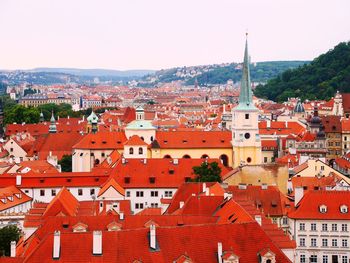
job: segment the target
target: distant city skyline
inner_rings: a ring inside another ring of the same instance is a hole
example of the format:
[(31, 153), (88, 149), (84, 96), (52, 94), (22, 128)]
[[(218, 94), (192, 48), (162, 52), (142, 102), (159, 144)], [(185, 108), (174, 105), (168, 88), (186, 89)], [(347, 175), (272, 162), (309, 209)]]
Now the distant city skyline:
[(311, 60), (341, 42), (350, 40), (350, 26), (349, 19), (350, 1), (346, 0), (327, 1), (323, 0), (268, 1), (250, 0), (201, 0), (189, 0), (167, 1), (161, 0), (135, 1), (59, 0), (1, 0), (0, 5), (0, 30), (1, 34), (0, 55), (0, 69), (30, 69), (40, 67), (97, 68), (121, 70), (142, 69), (150, 69), (155, 70), (172, 67), (239, 62), (243, 60), (245, 32), (249, 31), (249, 51), (252, 61), (301, 60)]

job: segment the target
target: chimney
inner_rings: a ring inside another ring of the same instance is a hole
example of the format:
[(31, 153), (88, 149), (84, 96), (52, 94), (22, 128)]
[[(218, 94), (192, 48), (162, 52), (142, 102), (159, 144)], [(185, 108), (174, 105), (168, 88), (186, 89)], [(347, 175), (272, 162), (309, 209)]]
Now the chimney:
[(156, 248), (156, 226), (153, 224), (151, 224), (150, 227), (150, 248), (155, 250)]
[(93, 255), (101, 255), (102, 253), (102, 231), (93, 231)]
[(173, 159), (173, 164), (176, 165), (178, 164), (178, 159)]
[(16, 241), (11, 241), (10, 246), (10, 257), (16, 257)]
[(295, 187), (294, 192), (295, 199), (294, 202), (295, 207), (300, 201), (303, 198), (304, 190), (302, 186), (297, 186), (299, 187)]
[(261, 215), (255, 215), (255, 219), (261, 227), (262, 224), (262, 219)]
[(21, 175), (16, 175), (16, 185), (19, 186), (21, 185), (22, 177)]
[(184, 205), (184, 201), (180, 201), (179, 206), (181, 209)]
[(144, 164), (147, 164), (147, 159), (146, 158), (143, 160)]
[(238, 189), (242, 190), (246, 190), (247, 189), (247, 185), (242, 183), (241, 183), (238, 185)]
[(206, 183), (203, 183), (202, 186), (202, 192), (206, 192)]
[(271, 121), (270, 120), (266, 120), (266, 127), (269, 128), (270, 128), (271, 124)]
[(205, 190), (205, 195), (208, 196), (209, 196), (210, 193), (209, 188), (208, 186)]
[(263, 190), (266, 190), (268, 187), (266, 183), (263, 183), (261, 186), (262, 191)]
[(53, 259), (59, 259), (60, 255), (60, 231), (55, 231), (54, 234), (53, 251)]
[(124, 220), (124, 212), (119, 212), (119, 218), (120, 220)]
[(223, 253), (222, 244), (221, 242), (218, 242), (218, 246), (217, 250), (219, 251), (217, 251), (218, 257), (218, 263), (222, 263), (222, 257)]
[(122, 164), (125, 164), (126, 162), (126, 160), (123, 156), (122, 160)]

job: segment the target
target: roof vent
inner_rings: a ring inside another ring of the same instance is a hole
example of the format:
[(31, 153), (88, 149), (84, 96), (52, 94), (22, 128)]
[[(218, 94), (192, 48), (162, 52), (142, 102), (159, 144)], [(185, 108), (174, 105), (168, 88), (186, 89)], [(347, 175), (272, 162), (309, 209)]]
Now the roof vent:
[(173, 159), (173, 164), (176, 165), (180, 162), (179, 161), (178, 159)]

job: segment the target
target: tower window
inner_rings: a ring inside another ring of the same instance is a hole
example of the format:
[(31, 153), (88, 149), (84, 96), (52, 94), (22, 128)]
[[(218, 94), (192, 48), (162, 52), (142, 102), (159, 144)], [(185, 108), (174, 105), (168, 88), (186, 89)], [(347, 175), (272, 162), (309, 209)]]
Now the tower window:
[(250, 133), (245, 133), (244, 137), (247, 139), (251, 138), (250, 137)]
[(247, 159), (248, 164), (249, 163), (253, 160), (249, 157)]
[(245, 114), (245, 119), (249, 119), (249, 114)]

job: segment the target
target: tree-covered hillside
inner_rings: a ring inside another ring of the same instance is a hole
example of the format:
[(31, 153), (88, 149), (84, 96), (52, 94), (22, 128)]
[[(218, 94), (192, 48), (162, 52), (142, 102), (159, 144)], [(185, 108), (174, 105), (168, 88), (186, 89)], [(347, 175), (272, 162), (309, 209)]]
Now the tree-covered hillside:
[(308, 64), (304, 65), (292, 70), (288, 70), (268, 81), (266, 85), (259, 85), (254, 92), (256, 96), (270, 99), (276, 101), (286, 101), (290, 97), (299, 97), (302, 99), (328, 99), (334, 95), (337, 90), (341, 92), (350, 92), (350, 42), (346, 43), (342, 42), (333, 49), (324, 54), (321, 55)]

